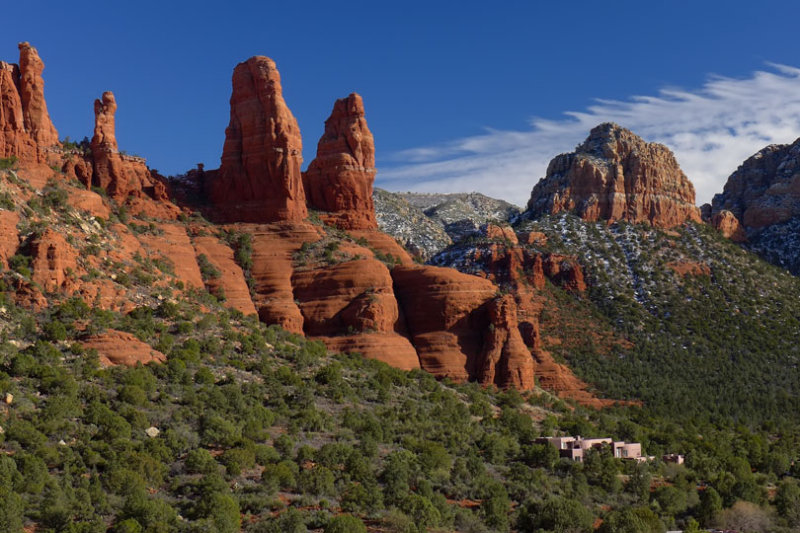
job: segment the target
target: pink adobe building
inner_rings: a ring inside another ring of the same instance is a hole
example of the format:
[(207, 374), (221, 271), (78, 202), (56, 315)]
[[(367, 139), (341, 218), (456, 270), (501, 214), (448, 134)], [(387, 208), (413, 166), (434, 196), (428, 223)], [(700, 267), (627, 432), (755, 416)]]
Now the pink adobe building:
[(558, 449), (561, 457), (569, 458), (574, 461), (582, 462), (585, 452), (591, 449), (597, 449), (607, 446), (611, 447), (615, 458), (635, 460), (641, 462), (651, 458), (642, 456), (641, 443), (627, 443), (623, 441), (615, 441), (611, 438), (593, 438), (585, 439), (579, 436), (574, 437), (570, 436), (564, 437), (550, 437), (537, 439), (537, 442), (550, 444)]

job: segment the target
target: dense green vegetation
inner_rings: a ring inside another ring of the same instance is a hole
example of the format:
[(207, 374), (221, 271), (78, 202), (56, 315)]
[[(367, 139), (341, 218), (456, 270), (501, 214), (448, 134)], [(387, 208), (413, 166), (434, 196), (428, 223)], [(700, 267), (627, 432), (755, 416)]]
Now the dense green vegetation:
[(535, 222), (535, 227), (548, 234), (550, 249), (579, 255), (589, 275), (591, 305), (607, 319), (614, 329), (634, 344), (633, 348), (600, 357), (590, 342), (568, 354), (569, 363), (583, 376), (610, 397), (642, 399), (650, 411), (675, 419), (721, 423), (737, 422), (754, 427), (765, 424), (771, 427), (800, 424), (800, 301), (800, 280), (741, 249), (704, 225), (691, 225), (670, 233), (648, 227), (619, 224), (586, 223), (568, 215)]
[[(772, 328), (772, 335), (794, 339), (796, 282), (698, 227), (673, 235), (638, 228), (583, 226), (568, 220), (564, 229), (557, 220), (550, 229), (552, 249), (568, 251), (582, 245), (593, 291), (581, 299), (553, 290), (567, 304), (582, 309), (633, 341), (633, 349), (601, 355), (587, 342), (562, 354), (582, 375), (615, 396), (645, 399), (644, 406), (595, 411), (569, 405), (543, 391), (520, 393), (438, 381), (422, 371), (404, 372), (354, 354), (331, 355), (319, 344), (228, 310), (206, 291), (181, 291), (171, 263), (136, 253), (130, 265), (108, 259), (100, 272), (83, 260), (86, 281), (105, 277), (136, 295), (137, 307), (125, 313), (105, 311), (74, 298), (48, 293), (49, 307), (34, 311), (15, 304), (16, 288), (34, 283), (29, 248), (22, 245), (0, 276), (0, 533), (35, 525), (38, 532), (302, 532), (306, 531), (479, 532), (646, 532), (717, 525), (765, 531), (792, 531), (800, 528), (799, 433), (794, 411), (797, 380), (788, 358), (767, 359), (765, 354), (796, 349), (787, 339), (769, 339), (756, 328)], [(64, 202), (63, 184), (53, 183), (31, 204), (16, 206), (25, 243), (44, 228), (86, 228), (66, 236), (86, 260), (113, 248), (112, 224), (125, 222), (134, 233), (157, 234), (157, 226), (116, 209), (108, 221), (83, 219)], [(556, 434), (602, 436), (639, 442), (656, 459), (644, 465), (612, 458), (606, 450), (590, 451), (582, 464), (560, 459), (556, 449), (535, 439)], [(128, 332), (167, 356), (164, 365), (100, 368), (98, 354), (82, 345), (86, 338), (111, 329)], [(652, 266), (687, 257), (708, 258), (711, 276), (682, 277)], [(252, 243), (247, 233), (225, 233), (246, 273), (252, 266)], [(309, 260), (337, 260), (337, 239), (349, 238), (331, 231), (323, 246), (305, 250)], [(736, 330), (744, 347), (726, 360), (712, 350)], [(724, 310), (739, 309), (731, 325), (711, 316), (704, 298)], [(648, 363), (682, 354), (684, 344), (693, 356), (654, 370)], [(685, 453), (685, 466), (660, 461), (663, 453)], [(206, 282), (219, 275), (206, 258), (200, 260)], [(18, 197), (9, 173), (0, 190)], [(774, 392), (759, 412), (755, 393)], [(592, 267), (607, 250), (611, 268)]]

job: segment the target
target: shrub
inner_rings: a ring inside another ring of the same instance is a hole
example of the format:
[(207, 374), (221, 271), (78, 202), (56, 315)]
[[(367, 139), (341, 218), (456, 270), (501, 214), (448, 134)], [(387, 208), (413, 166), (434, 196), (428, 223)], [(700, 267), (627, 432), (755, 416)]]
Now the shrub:
[(340, 515), (332, 519), (325, 528), (324, 533), (366, 533), (367, 531), (366, 527), (360, 519), (351, 515)]

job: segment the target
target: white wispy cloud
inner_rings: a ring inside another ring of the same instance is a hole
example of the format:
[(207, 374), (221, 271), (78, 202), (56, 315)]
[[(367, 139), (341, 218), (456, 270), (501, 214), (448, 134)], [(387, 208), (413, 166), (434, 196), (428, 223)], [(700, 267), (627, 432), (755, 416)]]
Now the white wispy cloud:
[(610, 121), (632, 130), (647, 140), (663, 143), (673, 150), (679, 163), (696, 188), (698, 204), (709, 202), (714, 194), (721, 191), (727, 178), (742, 161), (768, 144), (793, 142), (800, 134), (800, 69), (771, 63), (768, 71), (758, 71), (744, 80), (714, 76), (697, 90), (663, 89), (655, 96), (634, 96), (626, 100), (598, 100), (584, 111), (567, 112), (561, 120), (532, 119), (530, 131), (507, 131), (488, 129), (484, 134), (455, 140), (444, 145), (420, 147), (393, 154), (380, 163), (377, 185), (390, 190), (430, 192), (460, 192), (477, 191), (521, 205), (526, 203), (533, 185), (544, 175), (550, 159), (559, 153), (570, 151), (586, 137), (590, 129), (600, 123)]

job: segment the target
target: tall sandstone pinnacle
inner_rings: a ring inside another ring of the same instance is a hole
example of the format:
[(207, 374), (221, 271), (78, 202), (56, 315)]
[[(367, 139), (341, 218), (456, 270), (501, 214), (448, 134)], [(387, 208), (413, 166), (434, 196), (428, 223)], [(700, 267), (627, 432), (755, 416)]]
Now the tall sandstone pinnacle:
[(106, 91), (94, 102), (95, 124), (93, 137), (91, 141), (92, 169), (91, 183), (106, 190), (109, 196), (122, 203), (126, 203), (138, 213), (144, 206), (138, 201), (148, 197), (164, 204), (158, 215), (167, 218), (174, 218), (175, 207), (168, 203), (168, 196), (165, 185), (151, 174), (142, 158), (124, 155), (119, 152), (115, 132), (115, 116), (117, 105), (114, 95), (111, 91)]
[(44, 159), (39, 149), (59, 144), (57, 132), (50, 119), (44, 97), (44, 82), (42, 76), (44, 65), (35, 48), (24, 42), (19, 44), (20, 59), (18, 65), (0, 61), (0, 157), (16, 157), (23, 162), (37, 162)]
[(25, 126), (35, 142), (40, 146), (50, 146), (59, 144), (57, 132), (50, 119), (44, 97), (44, 82), (42, 76), (44, 64), (40, 58), (36, 49), (26, 42), (19, 43), (20, 61), (19, 65), (20, 71), (19, 85)]
[(373, 183), (376, 176), (374, 139), (367, 125), (363, 102), (360, 95), (353, 93), (336, 101), (332, 113), (325, 123), (325, 131), (318, 144), (316, 157), (303, 175), (304, 186), (309, 205), (325, 212), (321, 216), (327, 222), (347, 230), (378, 229), (372, 195)]
[(283, 99), (280, 76), (273, 60), (263, 56), (254, 56), (235, 67), (232, 79), (232, 95), (230, 101), (230, 121), (227, 128), (220, 169), (209, 178), (208, 193), (220, 219), (231, 222), (267, 222), (303, 220), (307, 216), (306, 203), (301, 174), (302, 156), (302, 140), (297, 122)]
[(588, 138), (573, 152), (557, 156), (549, 164), (546, 175), (533, 189), (527, 208), (528, 216), (533, 217), (570, 211), (588, 221), (605, 220), (611, 222), (622, 220), (634, 223), (647, 222), (654, 226), (666, 228), (677, 226), (687, 221), (700, 221), (700, 211), (695, 205), (695, 189), (681, 170), (671, 151), (661, 144), (648, 143), (630, 131), (612, 123), (604, 123), (592, 129)]

